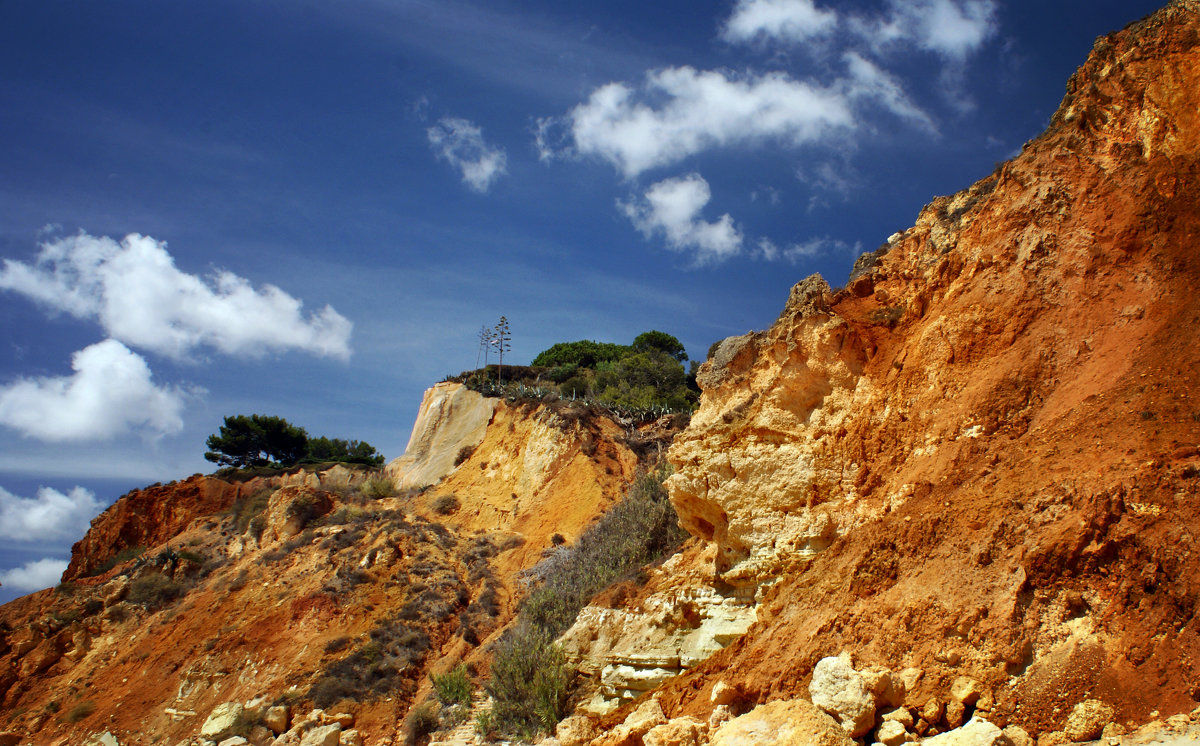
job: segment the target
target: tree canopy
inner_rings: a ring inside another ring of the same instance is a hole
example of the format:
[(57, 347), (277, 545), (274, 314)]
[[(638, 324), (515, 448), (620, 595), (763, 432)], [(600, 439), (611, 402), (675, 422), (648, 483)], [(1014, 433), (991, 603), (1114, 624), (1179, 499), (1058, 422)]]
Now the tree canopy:
[(207, 460), (226, 466), (237, 468), (272, 465), (289, 466), (303, 462), (338, 461), (371, 465), (383, 464), (383, 456), (367, 443), (355, 440), (330, 439), (325, 437), (310, 438), (303, 428), (293, 425), (281, 417), (255, 414), (226, 416), (218, 433), (209, 436), (206, 442), (208, 450), (204, 455)]

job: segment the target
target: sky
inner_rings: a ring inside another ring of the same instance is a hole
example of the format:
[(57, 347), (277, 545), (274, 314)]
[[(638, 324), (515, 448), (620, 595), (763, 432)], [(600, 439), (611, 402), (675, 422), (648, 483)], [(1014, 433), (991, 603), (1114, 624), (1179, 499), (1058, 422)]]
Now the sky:
[(0, 4), (0, 558), (0, 602), (55, 583), (91, 518), (129, 489), (212, 471), (203, 443), (228, 414), (280, 415), (314, 435), (366, 440), (391, 459), (403, 453), (424, 388), (477, 364), (479, 330), (507, 316), (513, 337), (509, 359), (521, 364), (556, 342), (582, 339), (626, 343), (650, 328), (674, 334), (697, 360), (720, 338), (770, 326), (794, 283), (816, 272), (838, 287), (856, 258), (912, 224), (923, 204), (984, 177), (1043, 130), (1095, 38), (1158, 9), (1142, 0), (711, 0), (565, 3), (540, 0), (206, 0), (199, 2), (8, 0)]

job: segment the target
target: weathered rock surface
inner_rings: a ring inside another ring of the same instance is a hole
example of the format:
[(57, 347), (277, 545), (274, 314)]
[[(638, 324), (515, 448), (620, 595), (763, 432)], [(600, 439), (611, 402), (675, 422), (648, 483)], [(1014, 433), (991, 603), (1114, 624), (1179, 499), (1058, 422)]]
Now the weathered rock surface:
[(1077, 704), (1068, 717), (1063, 729), (1064, 736), (1071, 741), (1086, 741), (1098, 738), (1104, 729), (1113, 719), (1115, 712), (1113, 707), (1099, 700), (1089, 699)]
[(460, 454), (471, 451), (479, 446), (493, 417), (497, 400), (485, 397), (459, 384), (444, 382), (426, 390), (404, 455), (390, 462), (387, 470), (401, 489), (422, 487), (435, 484), (460, 465)]
[(835, 657), (828, 657), (819, 661), (814, 669), (809, 688), (812, 703), (834, 717), (852, 737), (863, 736), (874, 726), (876, 707), (874, 698), (862, 674), (855, 670), (848, 653)]
[(854, 742), (842, 727), (831, 717), (804, 699), (778, 701), (759, 706), (749, 712), (726, 723), (713, 733), (709, 742), (710, 746), (854, 746)]

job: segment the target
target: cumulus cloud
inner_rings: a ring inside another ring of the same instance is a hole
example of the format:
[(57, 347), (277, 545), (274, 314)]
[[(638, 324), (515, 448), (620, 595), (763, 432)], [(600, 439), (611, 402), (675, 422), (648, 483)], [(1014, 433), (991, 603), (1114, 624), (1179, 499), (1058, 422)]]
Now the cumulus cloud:
[[(787, 147), (797, 147), (841, 136), (858, 127), (858, 109), (878, 105), (901, 117), (928, 123), (928, 117), (909, 101), (896, 82), (858, 56), (846, 56), (848, 76), (828, 86), (795, 80), (783, 72), (739, 75), (718, 71), (700, 71), (686, 66), (650, 71), (640, 88), (624, 83), (609, 83), (599, 88), (568, 113), (564, 122), (575, 153), (607, 160), (630, 179), (654, 167), (666, 166), (708, 149), (773, 141)], [(545, 131), (552, 129), (544, 119), (539, 128), (539, 148), (545, 148)]]
[(199, 346), (210, 346), (224, 353), (258, 356), (266, 352), (294, 349), (347, 360), (352, 323), (328, 306), (305, 318), (301, 302), (271, 284), (254, 289), (249, 281), (223, 269), (204, 279), (178, 270), (164, 242), (132, 233), (119, 242), (109, 237), (96, 237), (82, 233), (44, 243), (32, 265), (7, 259), (0, 271), (0, 288), (20, 293), (48, 308), (84, 319), (96, 319), (110, 338), (180, 359)]
[(659, 233), (663, 234), (669, 247), (677, 251), (692, 251), (696, 265), (718, 263), (737, 254), (741, 249), (743, 238), (729, 214), (724, 214), (715, 222), (706, 222), (700, 218), (701, 211), (711, 198), (711, 190), (706, 180), (698, 174), (694, 173), (682, 177), (669, 179), (653, 184), (640, 200), (628, 203), (618, 203), (623, 212), (647, 238)]
[(802, 42), (831, 33), (836, 28), (838, 20), (836, 11), (817, 8), (812, 0), (739, 0), (732, 13), (721, 30), (721, 37), (729, 42), (742, 43), (769, 40), (782, 40), (795, 43)]
[(76, 486), (66, 493), (47, 487), (40, 487), (35, 498), (19, 497), (0, 487), (0, 538), (16, 542), (77, 541), (88, 529), (92, 518), (99, 514), (105, 507), (92, 492), (82, 487)]
[(997, 32), (996, 3), (992, 0), (889, 0), (889, 14), (880, 18), (857, 18), (852, 21), (852, 27), (870, 43), (878, 48), (897, 45), (911, 45), (959, 63), (976, 51)]
[(0, 423), (42, 441), (72, 441), (104, 438), (137, 429), (154, 436), (180, 432), (185, 394), (177, 388), (161, 388), (152, 383), (150, 370), (144, 359), (116, 340), (109, 339), (76, 352), (72, 358), (73, 375), (66, 377), (46, 377), (22, 379), (0, 388)]
[(436, 155), (461, 172), (463, 181), (473, 190), (482, 194), (489, 189), (493, 182), (506, 172), (506, 154), (504, 150), (487, 144), (483, 138), (481, 128), (468, 120), (460, 118), (446, 117), (439, 120), (437, 124), (427, 129), (428, 140)]
[(47, 558), (28, 563), (18, 568), (0, 572), (0, 585), (13, 589), (26, 592), (33, 592), (57, 585), (62, 575), (69, 563), (65, 560)]

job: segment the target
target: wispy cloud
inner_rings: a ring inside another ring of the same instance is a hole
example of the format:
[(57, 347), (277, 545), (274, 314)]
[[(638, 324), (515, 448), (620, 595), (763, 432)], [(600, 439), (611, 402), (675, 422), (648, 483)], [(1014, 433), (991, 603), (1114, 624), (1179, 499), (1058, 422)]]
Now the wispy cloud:
[(6, 259), (0, 273), (0, 287), (24, 295), (52, 311), (98, 321), (107, 335), (122, 342), (180, 359), (199, 347), (212, 347), (224, 353), (252, 356), (293, 349), (347, 360), (352, 323), (328, 306), (305, 318), (301, 302), (271, 284), (254, 288), (248, 280), (220, 269), (207, 279), (179, 271), (164, 242), (132, 233), (119, 242), (111, 238), (81, 234), (44, 243), (33, 264)]
[(791, 243), (781, 247), (768, 238), (759, 238), (754, 247), (753, 257), (768, 261), (775, 261), (780, 260), (795, 264), (802, 260), (814, 258), (838, 250), (846, 250), (849, 246), (844, 242), (825, 237), (813, 238), (805, 241)]
[(48, 487), (41, 487), (34, 498), (26, 498), (15, 495), (0, 487), (0, 537), (10, 542), (76, 541), (87, 531), (91, 520), (106, 507), (90, 490), (77, 486), (65, 493)]
[(52, 442), (103, 439), (134, 430), (157, 436), (179, 432), (183, 426), (182, 416), (186, 393), (177, 387), (160, 387), (153, 382), (150, 369), (145, 360), (116, 340), (109, 339), (76, 352), (72, 358), (73, 376), (26, 378), (0, 388), (0, 423), (36, 439)]
[(743, 238), (729, 214), (724, 214), (716, 222), (705, 222), (699, 215), (711, 198), (711, 190), (706, 180), (698, 174), (693, 173), (682, 177), (664, 180), (651, 186), (639, 200), (619, 204), (620, 208), (639, 230), (648, 238), (660, 233), (665, 237), (668, 247), (674, 250), (691, 253), (696, 265), (719, 263), (737, 254), (741, 249)]
[(463, 180), (474, 192), (485, 193), (493, 182), (506, 172), (507, 156), (503, 149), (489, 145), (484, 141), (481, 128), (466, 119), (447, 117), (441, 119), (436, 125), (427, 129), (428, 140), (436, 155), (461, 172)]
[(783, 40), (793, 43), (801, 43), (830, 33), (837, 27), (838, 15), (834, 10), (817, 8), (813, 0), (738, 0), (732, 14), (721, 29), (721, 37), (727, 41), (737, 43), (758, 42), (772, 40)]
[(941, 56), (950, 61), (961, 63), (966, 57), (980, 49), (998, 31), (995, 0), (889, 0), (889, 14), (879, 17), (856, 17), (851, 20), (851, 28), (876, 49), (915, 47)]
[(28, 593), (48, 588), (57, 584), (68, 565), (67, 561), (50, 558), (46, 558), (28, 563), (18, 568), (0, 572), (0, 586)]

